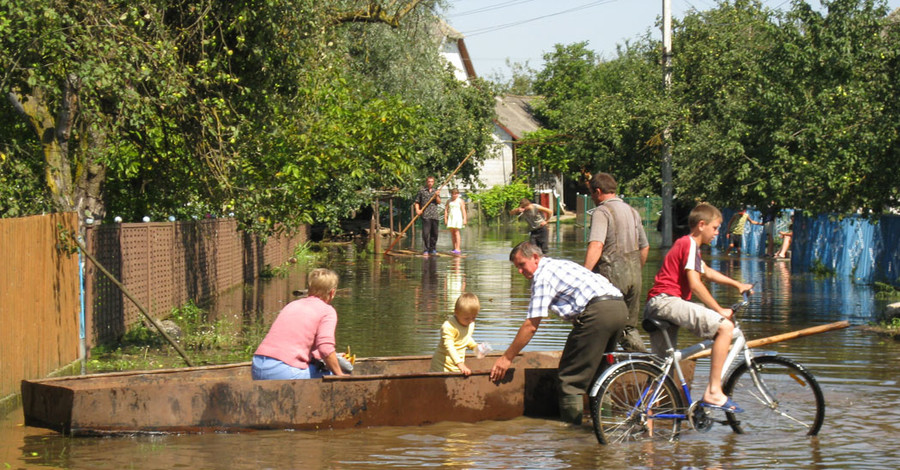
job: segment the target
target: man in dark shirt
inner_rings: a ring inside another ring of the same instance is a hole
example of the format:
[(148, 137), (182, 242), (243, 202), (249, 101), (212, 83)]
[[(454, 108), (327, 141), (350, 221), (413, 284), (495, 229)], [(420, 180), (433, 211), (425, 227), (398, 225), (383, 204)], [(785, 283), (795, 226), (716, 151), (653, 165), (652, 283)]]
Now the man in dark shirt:
[(435, 194), (434, 184), (436, 179), (430, 175), (426, 180), (426, 186), (420, 189), (415, 200), (414, 207), (417, 215), (421, 217), (423, 226), (422, 233), (424, 248), (423, 255), (437, 255), (436, 247), (439, 230), (439, 222), (441, 218), (440, 196)]

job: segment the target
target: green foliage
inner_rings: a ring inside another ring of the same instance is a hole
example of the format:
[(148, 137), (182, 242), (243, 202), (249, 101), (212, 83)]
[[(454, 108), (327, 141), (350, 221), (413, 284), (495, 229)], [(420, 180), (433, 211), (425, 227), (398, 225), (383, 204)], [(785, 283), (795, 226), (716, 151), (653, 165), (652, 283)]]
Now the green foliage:
[(815, 276), (821, 278), (827, 277), (831, 277), (835, 275), (835, 268), (826, 266), (821, 260), (815, 259), (812, 264), (810, 268), (810, 272)]
[[(76, 96), (58, 153), (39, 146), (34, 132), (12, 106), (0, 106), (0, 135), (11, 140), (1, 143), (0, 179), (27, 177), (27, 185), (0, 188), (0, 195), (15, 198), (0, 204), (1, 213), (19, 215), (47, 205), (41, 186), (57, 197), (57, 209), (79, 209), (76, 201), (90, 201), (95, 218), (138, 220), (145, 215), (157, 220), (173, 215), (179, 219), (234, 214), (244, 228), (269, 233), (316, 221), (337, 229), (339, 220), (372, 201), (372, 189), (403, 187), (429, 173), (439, 176), (450, 172), (474, 148), (477, 153), (458, 174), (465, 181), (473, 181), (489, 146), (494, 101), (484, 82), (463, 83), (455, 79), (440, 57), (433, 10), (436, 0), (318, 2), (314, 0), (192, 0), (176, 3), (143, 0), (133, 2), (0, 0), (0, 92), (14, 92), (21, 103), (38, 103), (50, 121), (63, 115), (64, 97)], [(37, 182), (52, 165), (49, 155), (64, 156), (64, 162), (42, 182)], [(372, 18), (371, 12), (403, 12), (396, 18)], [(79, 183), (65, 191), (62, 174)]]
[[(190, 302), (179, 308), (173, 309), (169, 317), (181, 330), (181, 336), (177, 339), (196, 364), (222, 364), (248, 360), (268, 330), (259, 325), (244, 327), (239, 321), (221, 320), (207, 324), (207, 312)], [(140, 370), (183, 367), (184, 361), (154, 328), (139, 324), (129, 330), (117, 344), (96, 346), (91, 352), (92, 359), (88, 361), (87, 366), (90, 372), (107, 372), (127, 370)]]
[(499, 217), (501, 213), (508, 211), (517, 206), (522, 198), (532, 198), (534, 194), (533, 190), (530, 186), (523, 182), (514, 182), (508, 185), (496, 186), (484, 192), (474, 193), (470, 194), (471, 199), (478, 204), (479, 204), (484, 215), (489, 219), (493, 219)]
[(523, 62), (513, 62), (507, 57), (506, 66), (511, 70), (511, 77), (507, 79), (497, 74), (489, 78), (496, 86), (495, 93), (499, 95), (510, 95), (529, 96), (534, 94), (534, 82), (536, 77), (537, 71), (530, 66), (528, 61)]
[(40, 161), (32, 158), (13, 159), (8, 156), (9, 152), (4, 152), (0, 146), (0, 217), (20, 217), (28, 215), (52, 211), (52, 203), (41, 183), (41, 173), (43, 169)]
[(900, 299), (900, 289), (891, 284), (879, 282), (876, 281), (874, 286), (875, 288), (875, 298), (881, 300)]
[(666, 129), (671, 133), (675, 194), (686, 202), (705, 200), (720, 206), (767, 205), (802, 208), (819, 212), (881, 214), (900, 203), (898, 155), (900, 115), (900, 22), (887, 18), (883, 0), (830, 0), (822, 2), (824, 13), (796, 0), (787, 12), (769, 9), (757, 0), (721, 1), (708, 11), (692, 11), (674, 22), (671, 90), (663, 89), (658, 44), (649, 35), (620, 49), (617, 59), (601, 62), (585, 43), (558, 46), (546, 56), (546, 67), (537, 74), (534, 89), (544, 97), (536, 113), (560, 145), (558, 154), (548, 157), (575, 175), (582, 171), (609, 171), (628, 184), (632, 195), (660, 194), (659, 170)]

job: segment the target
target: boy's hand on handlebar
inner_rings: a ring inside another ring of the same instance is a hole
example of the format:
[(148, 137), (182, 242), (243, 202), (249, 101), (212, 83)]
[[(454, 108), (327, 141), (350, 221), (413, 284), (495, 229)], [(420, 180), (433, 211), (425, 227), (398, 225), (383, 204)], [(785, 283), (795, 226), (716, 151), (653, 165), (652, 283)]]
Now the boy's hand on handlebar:
[(729, 308), (722, 308), (717, 312), (725, 318), (729, 320), (734, 321), (734, 313), (733, 309)]
[(753, 291), (753, 284), (743, 283), (741, 283), (739, 287), (739, 292), (742, 294), (746, 293), (751, 296), (754, 292)]

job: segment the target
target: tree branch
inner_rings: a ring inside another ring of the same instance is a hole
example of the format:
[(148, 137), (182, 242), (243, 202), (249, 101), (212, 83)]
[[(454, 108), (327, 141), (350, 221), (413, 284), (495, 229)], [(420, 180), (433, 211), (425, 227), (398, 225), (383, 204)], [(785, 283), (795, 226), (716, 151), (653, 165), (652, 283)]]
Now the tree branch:
[(397, 29), (401, 20), (424, 0), (411, 0), (406, 4), (398, 9), (392, 16), (386, 10), (396, 6), (397, 0), (390, 2), (387, 8), (375, 1), (369, 2), (367, 6), (359, 10), (346, 12), (338, 14), (334, 19), (335, 23), (339, 24), (344, 23), (383, 23)]

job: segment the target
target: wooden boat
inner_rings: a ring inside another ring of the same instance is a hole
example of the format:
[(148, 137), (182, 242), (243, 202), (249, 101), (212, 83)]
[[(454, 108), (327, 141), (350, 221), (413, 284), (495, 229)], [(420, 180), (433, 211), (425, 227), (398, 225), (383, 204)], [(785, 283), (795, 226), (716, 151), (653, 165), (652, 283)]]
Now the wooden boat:
[(306, 380), (252, 381), (249, 363), (162, 370), (114, 373), (22, 381), (23, 408), (26, 425), (51, 429), (70, 435), (133, 433), (181, 433), (289, 429), (304, 430), (380, 426), (420, 425), (444, 421), (470, 422), (509, 419), (520, 416), (552, 416), (557, 413), (556, 370), (560, 356), (558, 352), (526, 352), (517, 357), (501, 384), (489, 381), (489, 371), (497, 356), (480, 359), (467, 358), (467, 364), (475, 371), (469, 378), (458, 374), (429, 372), (431, 356), (358, 359), (352, 376)]

